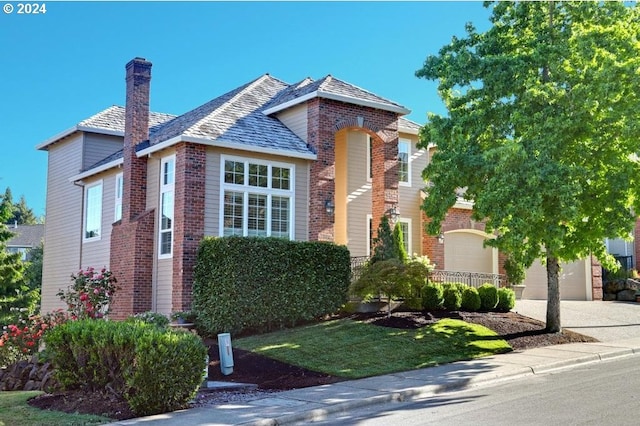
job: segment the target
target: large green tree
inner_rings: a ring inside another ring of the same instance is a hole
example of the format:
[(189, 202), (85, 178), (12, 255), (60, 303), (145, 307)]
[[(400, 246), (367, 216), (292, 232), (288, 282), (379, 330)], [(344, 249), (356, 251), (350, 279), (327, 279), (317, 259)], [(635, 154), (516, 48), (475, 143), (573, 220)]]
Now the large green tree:
[(422, 209), (433, 219), (429, 226), (430, 233), (437, 233), (448, 209), (456, 202), (456, 189), (465, 188), (465, 198), (473, 201), (474, 220), (486, 220), (488, 232), (495, 232), (497, 237), (486, 242), (508, 254), (511, 261), (529, 267), (537, 257), (546, 263), (548, 287), (547, 331), (561, 331), (560, 310), (559, 263), (595, 255), (608, 267), (613, 267), (613, 259), (605, 253), (604, 238), (629, 236), (640, 208), (640, 8), (614, 2), (497, 2), (484, 5), (492, 10), (491, 28), (481, 34), (469, 23), (464, 38), (454, 38), (435, 55), (429, 56), (416, 76), (438, 81), (438, 91), (448, 110), (448, 116), (431, 115), (420, 136), (422, 147), (433, 141), (439, 148), (423, 174), (430, 183)]

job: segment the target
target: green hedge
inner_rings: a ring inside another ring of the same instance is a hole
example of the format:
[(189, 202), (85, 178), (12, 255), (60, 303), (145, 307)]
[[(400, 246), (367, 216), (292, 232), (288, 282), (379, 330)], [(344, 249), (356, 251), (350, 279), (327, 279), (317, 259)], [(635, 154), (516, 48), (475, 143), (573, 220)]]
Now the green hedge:
[(466, 287), (462, 293), (462, 299), (461, 308), (467, 311), (475, 312), (479, 310), (481, 306), (481, 300), (477, 289), (473, 287)]
[(515, 307), (516, 298), (514, 290), (510, 288), (503, 287), (498, 289), (498, 302), (496, 308), (497, 311), (502, 312), (508, 312)]
[(495, 309), (498, 303), (498, 290), (493, 284), (489, 283), (485, 283), (478, 288), (478, 292), (481, 300), (481, 305), (480, 309), (484, 311), (490, 311)]
[(223, 332), (239, 333), (246, 330), (268, 330), (291, 325), (337, 311), (347, 300), (347, 293), (350, 281), (350, 255), (346, 247), (324, 242), (298, 242), (275, 238), (245, 237), (206, 237), (200, 244), (194, 273), (193, 308), (197, 316), (196, 322), (199, 329), (211, 335)]
[(198, 336), (188, 332), (162, 330), (154, 325), (138, 321), (124, 322), (84, 320), (70, 321), (55, 327), (45, 334), (46, 352), (55, 367), (56, 377), (66, 388), (111, 389), (125, 398), (136, 415), (142, 416), (167, 412), (186, 407), (202, 383), (206, 361), (207, 349)]
[(439, 283), (429, 283), (423, 287), (422, 294), (423, 308), (430, 311), (435, 310), (442, 308), (443, 304), (444, 296), (444, 291), (443, 286)]

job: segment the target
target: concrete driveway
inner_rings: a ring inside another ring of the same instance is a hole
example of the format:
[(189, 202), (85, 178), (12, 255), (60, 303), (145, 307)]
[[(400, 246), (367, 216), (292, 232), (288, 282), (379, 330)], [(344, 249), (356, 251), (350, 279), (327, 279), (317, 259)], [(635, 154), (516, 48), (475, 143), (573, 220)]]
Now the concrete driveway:
[[(593, 337), (603, 342), (621, 340), (640, 337), (640, 303), (611, 301), (561, 301), (561, 327), (586, 335)], [(517, 300), (514, 311), (525, 316), (546, 322), (546, 300)]]

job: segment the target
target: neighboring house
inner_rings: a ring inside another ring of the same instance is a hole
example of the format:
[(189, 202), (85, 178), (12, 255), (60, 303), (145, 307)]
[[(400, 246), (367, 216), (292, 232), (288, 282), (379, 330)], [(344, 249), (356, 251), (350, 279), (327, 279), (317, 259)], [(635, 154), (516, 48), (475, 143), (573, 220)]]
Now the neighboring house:
[(14, 224), (12, 225), (7, 225), (9, 229), (14, 235), (11, 239), (7, 241), (7, 249), (9, 253), (22, 253), (22, 261), (29, 261), (30, 257), (29, 252), (43, 241), (44, 235), (44, 224), (28, 225), (20, 225)]
[[(273, 236), (298, 240), (324, 240), (346, 245), (353, 256), (369, 256), (371, 239), (383, 214), (398, 211), (408, 252), (428, 256), (442, 269), (502, 274), (502, 256), (481, 243), (492, 236), (485, 233), (483, 224), (470, 220), (470, 204), (459, 202), (447, 217), (440, 237), (424, 235), (425, 218), (420, 209), (424, 184), (420, 174), (428, 162), (429, 152), (416, 147), (420, 125), (402, 117), (410, 112), (404, 107), (330, 75), (315, 81), (308, 78), (291, 85), (266, 74), (179, 116), (149, 112), (151, 63), (138, 57), (126, 65), (126, 107), (113, 106), (44, 141), (36, 148), (48, 151), (47, 216), (43, 270), (42, 308), (44, 312), (63, 306), (55, 293), (69, 285), (71, 273), (90, 266), (112, 269), (120, 287), (112, 311), (115, 319), (150, 310), (166, 313), (191, 308), (192, 275), (198, 244), (204, 236)], [(597, 298), (598, 283), (583, 277), (575, 297), (585, 299)], [(590, 260), (582, 268), (591, 270)]]

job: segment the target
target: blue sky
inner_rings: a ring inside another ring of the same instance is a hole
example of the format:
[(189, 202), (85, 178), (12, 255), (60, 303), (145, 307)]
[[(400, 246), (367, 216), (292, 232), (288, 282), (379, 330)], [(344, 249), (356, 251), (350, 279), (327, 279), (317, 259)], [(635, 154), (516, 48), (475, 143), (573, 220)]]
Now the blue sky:
[(408, 118), (423, 124), (428, 112), (445, 113), (436, 91), (436, 83), (416, 78), (414, 74), (428, 55), (434, 54), (455, 35), (463, 36), (465, 22), (473, 22), (480, 30), (487, 29), (489, 12), (478, 2), (91, 2), (46, 2), (46, 13), (38, 15), (16, 14), (18, 2), (3, 0), (15, 7), (11, 14), (0, 12), (0, 169), (0, 194), (9, 186), (16, 202), (22, 194), (38, 216), (45, 214), (47, 154), (34, 148), (37, 144), (111, 105), (124, 105), (124, 66), (132, 57), (141, 56), (152, 62), (151, 110), (161, 112), (181, 114), (265, 73), (290, 83), (309, 77), (317, 79), (330, 74), (399, 103), (412, 110)]

